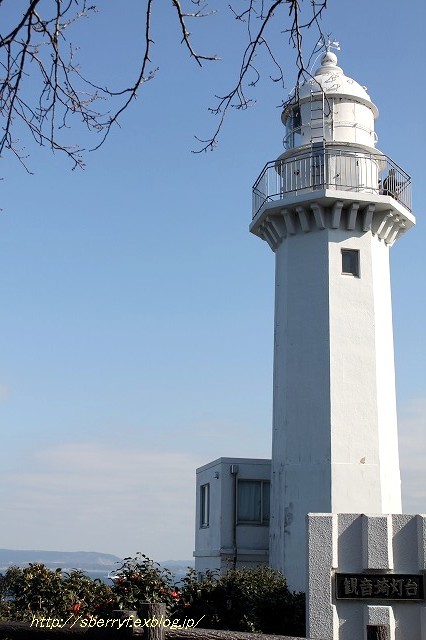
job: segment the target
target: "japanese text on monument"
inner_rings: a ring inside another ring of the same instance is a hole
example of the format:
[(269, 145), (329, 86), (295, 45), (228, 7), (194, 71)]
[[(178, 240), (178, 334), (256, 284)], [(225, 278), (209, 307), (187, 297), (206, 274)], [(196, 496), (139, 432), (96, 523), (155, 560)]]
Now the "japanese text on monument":
[(424, 600), (424, 594), (423, 575), (413, 574), (335, 574), (336, 599), (343, 599), (406, 600)]

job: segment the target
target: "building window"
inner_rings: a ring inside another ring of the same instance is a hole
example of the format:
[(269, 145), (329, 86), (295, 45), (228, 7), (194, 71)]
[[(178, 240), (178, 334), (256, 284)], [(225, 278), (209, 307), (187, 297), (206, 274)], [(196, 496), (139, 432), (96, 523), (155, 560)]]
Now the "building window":
[(359, 277), (360, 273), (360, 266), (359, 251), (350, 249), (341, 249), (342, 257), (342, 273), (347, 275), (351, 275)]
[(200, 487), (200, 527), (204, 528), (209, 526), (210, 498), (210, 484), (205, 484)]
[(284, 140), (284, 144), (286, 148), (292, 148), (296, 146), (301, 143), (301, 131), (302, 123), (300, 107), (297, 105), (292, 108), (286, 120), (286, 136)]
[(270, 506), (270, 482), (261, 480), (239, 480), (237, 491), (237, 522), (240, 524), (254, 524), (267, 525), (269, 522)]

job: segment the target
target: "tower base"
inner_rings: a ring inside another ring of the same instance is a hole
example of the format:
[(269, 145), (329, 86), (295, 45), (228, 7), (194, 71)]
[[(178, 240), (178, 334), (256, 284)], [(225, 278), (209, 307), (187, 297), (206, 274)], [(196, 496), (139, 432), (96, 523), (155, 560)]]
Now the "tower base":
[(328, 640), (340, 640), (382, 638), (389, 640), (426, 640), (426, 614), (424, 580), (424, 573), (426, 569), (426, 515), (388, 514), (375, 515), (355, 514), (308, 514), (308, 541), (307, 637)]

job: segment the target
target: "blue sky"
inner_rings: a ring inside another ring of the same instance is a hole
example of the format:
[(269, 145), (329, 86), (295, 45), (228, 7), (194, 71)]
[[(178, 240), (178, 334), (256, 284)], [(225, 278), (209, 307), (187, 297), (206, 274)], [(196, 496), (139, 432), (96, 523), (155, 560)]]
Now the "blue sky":
[[(274, 259), (268, 245), (247, 232), (251, 216), (251, 186), (265, 163), (281, 154), (283, 131), (279, 108), (295, 81), (294, 53), (277, 22), (269, 38), (286, 69), (286, 89), (269, 81), (266, 67), (251, 110), (229, 114), (216, 151), (196, 156), (194, 136), (210, 137), (216, 122), (206, 109), (214, 104), (214, 95), (228, 91), (236, 75), (243, 37), (224, 4), (223, 11), (194, 27), (195, 44), (223, 59), (200, 70), (184, 51), (171, 10), (154, 15), (153, 65), (161, 67), (155, 79), (148, 83), (100, 150), (86, 155), (87, 169), (72, 171), (66, 159), (29, 145), (31, 176), (9, 155), (1, 159), (0, 274), (0, 419), (1, 439), (0, 500), (2, 515), (1, 547), (103, 551), (125, 556), (141, 551), (157, 560), (191, 558), (194, 542), (195, 467), (221, 456), (270, 457), (271, 437)], [(426, 402), (425, 281), (424, 101), (424, 2), (416, 0), (406, 12), (383, 1), (331, 2), (323, 18), (323, 29), (340, 41), (339, 63), (347, 74), (366, 86), (380, 113), (376, 126), (379, 147), (413, 177), (413, 208), (418, 225), (391, 249), (397, 386), (404, 507), (407, 512), (426, 512), (425, 429)], [(99, 13), (79, 25), (82, 65), (89, 75), (118, 84), (130, 76), (140, 54), (140, 2), (129, 0), (124, 4), (99, 2)], [(87, 147), (95, 143), (77, 129), (74, 134)], [(317, 37), (312, 32), (306, 40), (307, 53)]]

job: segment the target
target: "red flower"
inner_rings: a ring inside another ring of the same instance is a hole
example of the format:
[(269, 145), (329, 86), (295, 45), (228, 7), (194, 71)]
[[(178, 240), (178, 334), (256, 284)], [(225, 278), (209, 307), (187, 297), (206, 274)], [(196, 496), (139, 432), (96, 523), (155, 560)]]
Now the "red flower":
[(81, 605), (80, 603), (75, 603), (71, 608), (71, 612), (74, 614), (76, 614), (80, 611)]
[(179, 599), (180, 596), (179, 595), (177, 591), (175, 590), (173, 590), (170, 595), (171, 595), (172, 598)]

